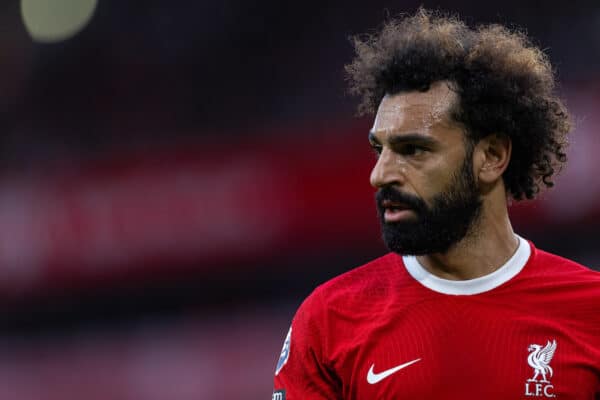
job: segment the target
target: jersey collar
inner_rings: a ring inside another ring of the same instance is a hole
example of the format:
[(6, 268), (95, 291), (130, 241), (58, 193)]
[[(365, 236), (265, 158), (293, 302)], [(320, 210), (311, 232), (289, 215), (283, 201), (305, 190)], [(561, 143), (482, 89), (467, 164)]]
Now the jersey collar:
[(402, 256), (403, 262), (409, 274), (422, 285), (432, 290), (443, 294), (456, 295), (473, 295), (485, 292), (493, 289), (503, 284), (511, 279), (521, 271), (527, 262), (531, 254), (531, 249), (529, 244), (526, 240), (519, 236), (515, 235), (519, 241), (518, 249), (509, 260), (497, 270), (487, 275), (477, 278), (469, 280), (451, 280), (443, 279), (434, 275), (429, 272), (420, 264), (415, 256)]

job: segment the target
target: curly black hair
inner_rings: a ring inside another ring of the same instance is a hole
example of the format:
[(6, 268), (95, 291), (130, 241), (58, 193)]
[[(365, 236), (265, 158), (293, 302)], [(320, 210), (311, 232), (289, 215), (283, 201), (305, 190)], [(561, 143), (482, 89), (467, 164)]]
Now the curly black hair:
[(503, 177), (508, 193), (517, 200), (534, 198), (542, 185), (553, 187), (552, 179), (566, 161), (567, 134), (571, 128), (571, 117), (556, 93), (554, 72), (546, 55), (528, 39), (524, 33), (498, 25), (488, 25), (471, 28), (455, 17), (421, 8), (413, 15), (387, 21), (378, 33), (352, 37), (357, 56), (345, 68), (352, 93), (362, 97), (359, 114), (374, 114), (383, 96), (409, 90), (427, 91), (432, 83), (444, 80), (451, 81), (461, 100), (453, 113), (454, 119), (466, 127), (468, 137), (473, 143), (490, 134), (505, 134), (512, 140), (512, 157)]

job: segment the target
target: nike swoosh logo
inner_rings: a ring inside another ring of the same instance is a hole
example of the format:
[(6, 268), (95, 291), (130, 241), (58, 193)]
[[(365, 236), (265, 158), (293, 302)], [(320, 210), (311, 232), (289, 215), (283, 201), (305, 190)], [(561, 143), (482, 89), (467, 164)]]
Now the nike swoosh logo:
[(372, 364), (368, 372), (367, 379), (368, 384), (375, 384), (395, 373), (421, 360), (420, 358), (392, 368), (377, 374), (373, 372), (374, 364)]

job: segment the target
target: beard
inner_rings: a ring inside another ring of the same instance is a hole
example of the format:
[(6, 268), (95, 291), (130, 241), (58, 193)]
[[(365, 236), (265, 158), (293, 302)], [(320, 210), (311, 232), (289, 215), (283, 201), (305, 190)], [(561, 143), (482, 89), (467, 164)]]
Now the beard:
[[(397, 191), (390, 186), (383, 187), (376, 193), (376, 201), (379, 219), (382, 227), (383, 240), (390, 251), (401, 254), (412, 255), (420, 255), (436, 253), (445, 253), (454, 245), (463, 239), (474, 226), (481, 212), (482, 203), (476, 183), (473, 175), (471, 157), (465, 157), (462, 167), (453, 174), (450, 184), (444, 190), (433, 197), (430, 207), (422, 198)], [(386, 222), (384, 218), (385, 209), (381, 204), (385, 200), (404, 204), (415, 212), (417, 217), (398, 222)]]

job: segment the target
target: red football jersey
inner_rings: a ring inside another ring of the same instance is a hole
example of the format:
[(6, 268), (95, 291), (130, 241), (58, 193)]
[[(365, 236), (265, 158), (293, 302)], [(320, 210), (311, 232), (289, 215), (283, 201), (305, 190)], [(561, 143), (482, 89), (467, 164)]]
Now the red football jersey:
[(468, 281), (452, 281), (439, 278), (426, 271), (414, 257), (391, 253), (340, 276), (320, 286), (304, 302), (294, 318), (277, 366), (273, 400), (346, 399), (374, 400), (379, 399), (600, 399), (600, 274), (569, 260), (539, 250), (520, 237), (519, 249), (508, 262), (492, 274)]

